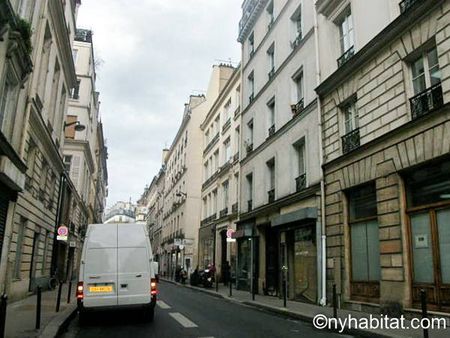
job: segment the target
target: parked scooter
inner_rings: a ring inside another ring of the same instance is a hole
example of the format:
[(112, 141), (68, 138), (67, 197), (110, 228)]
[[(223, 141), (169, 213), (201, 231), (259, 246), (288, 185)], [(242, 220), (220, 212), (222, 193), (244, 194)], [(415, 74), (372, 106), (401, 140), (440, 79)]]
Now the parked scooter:
[(207, 269), (204, 270), (199, 272), (199, 275), (200, 283), (206, 288), (212, 287), (215, 281), (215, 269), (213, 265), (209, 265)]

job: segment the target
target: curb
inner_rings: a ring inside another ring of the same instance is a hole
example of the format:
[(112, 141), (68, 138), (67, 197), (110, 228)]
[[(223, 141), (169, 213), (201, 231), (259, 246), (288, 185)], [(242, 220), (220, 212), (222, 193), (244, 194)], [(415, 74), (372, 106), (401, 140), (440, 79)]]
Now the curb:
[[(227, 301), (239, 304), (248, 306), (276, 314), (285, 316), (290, 318), (300, 320), (312, 324), (313, 322), (313, 317), (290, 311), (287, 309), (274, 307), (269, 305), (262, 304), (249, 301), (242, 301), (228, 297), (214, 291), (191, 286), (192, 285), (183, 284), (170, 280), (160, 278), (161, 281), (184, 287), (189, 289), (207, 294), (217, 298), (221, 298)], [(345, 328), (343, 332), (339, 332), (338, 330), (333, 330), (329, 329), (319, 330), (317, 331), (326, 331), (339, 333), (344, 334), (357, 335), (365, 337), (388, 338), (404, 338), (404, 336), (398, 336), (390, 334), (385, 334), (377, 332), (351, 328)]]
[(38, 336), (40, 338), (53, 338), (59, 336), (69, 325), (72, 319), (76, 316), (77, 312), (77, 306), (74, 304), (72, 304), (52, 319), (43, 329)]

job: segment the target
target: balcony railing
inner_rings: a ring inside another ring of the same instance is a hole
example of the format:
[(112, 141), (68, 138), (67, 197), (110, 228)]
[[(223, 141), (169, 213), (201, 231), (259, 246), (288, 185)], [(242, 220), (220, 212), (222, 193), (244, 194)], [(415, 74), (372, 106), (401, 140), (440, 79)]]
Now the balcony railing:
[(413, 97), (410, 100), (412, 119), (414, 120), (435, 110), (443, 106), (443, 96), (441, 82), (427, 89)]
[(296, 192), (298, 192), (306, 188), (306, 173), (303, 173), (295, 179), (296, 185)]
[(268, 201), (269, 203), (273, 203), (275, 200), (275, 189), (272, 189), (268, 191)]
[(228, 118), (226, 122), (224, 124), (222, 128), (222, 132), (225, 132), (231, 125), (231, 118)]
[(237, 162), (239, 159), (239, 152), (236, 152), (238, 153), (234, 154), (233, 158), (233, 162)]
[(234, 214), (238, 212), (238, 203), (234, 203), (232, 206), (232, 213)]
[(254, 99), (254, 95), (253, 92), (250, 96), (249, 94), (249, 103), (252, 103)]
[(268, 130), (268, 137), (270, 137), (274, 135), (275, 133), (275, 125), (273, 124)]
[(274, 77), (275, 73), (275, 69), (273, 66), (271, 70), (270, 70), (268, 74), (269, 80), (270, 80)]
[(352, 46), (342, 54), (342, 56), (337, 59), (337, 61), (338, 67), (340, 67), (348, 61), (354, 54), (354, 46)]
[(405, 13), (407, 11), (412, 8), (415, 4), (420, 3), (425, 1), (421, 0), (404, 0), (399, 3), (399, 5), (401, 14)]
[(220, 213), (220, 218), (225, 217), (228, 213), (228, 208), (225, 208), (221, 210)]
[(301, 33), (299, 33), (299, 34), (294, 41), (291, 41), (291, 48), (294, 49), (299, 45), (302, 39), (303, 38)]
[(253, 150), (253, 143), (249, 143), (251, 144), (247, 144), (246, 147), (247, 154), (252, 152)]
[(234, 114), (235, 119), (239, 114), (240, 112), (240, 106), (238, 106), (235, 111)]
[(302, 110), (303, 112), (304, 106), (304, 98), (302, 98), (295, 104), (291, 105), (291, 109), (293, 116), (294, 116), (298, 115)]
[(217, 133), (208, 144), (204, 150), (204, 153), (208, 152), (214, 145), (219, 139), (220, 136), (219, 133)]
[(252, 200), (248, 200), (247, 203), (247, 210), (248, 212), (252, 211)]
[(353, 130), (342, 137), (343, 154), (344, 153), (345, 154), (359, 147), (360, 145), (360, 135), (359, 128)]

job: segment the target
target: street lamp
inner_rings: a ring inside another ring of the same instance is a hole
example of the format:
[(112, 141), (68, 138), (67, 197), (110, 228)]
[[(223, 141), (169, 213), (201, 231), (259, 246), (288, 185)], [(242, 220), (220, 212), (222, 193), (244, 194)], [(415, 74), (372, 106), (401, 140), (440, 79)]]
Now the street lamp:
[(75, 121), (68, 123), (64, 122), (64, 130), (68, 127), (74, 125), (75, 125), (74, 130), (80, 132), (84, 130), (85, 130), (86, 126), (81, 124), (80, 121)]

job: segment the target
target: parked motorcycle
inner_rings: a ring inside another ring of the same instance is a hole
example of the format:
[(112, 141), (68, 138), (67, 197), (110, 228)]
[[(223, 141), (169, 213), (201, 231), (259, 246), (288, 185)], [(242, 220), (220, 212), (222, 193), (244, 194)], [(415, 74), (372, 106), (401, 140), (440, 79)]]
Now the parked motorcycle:
[(199, 272), (199, 274), (200, 284), (201, 284), (206, 288), (212, 287), (214, 282), (214, 272), (213, 270), (208, 268)]

